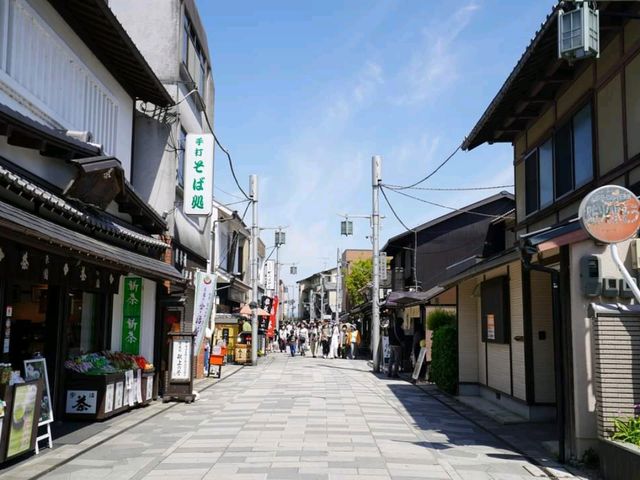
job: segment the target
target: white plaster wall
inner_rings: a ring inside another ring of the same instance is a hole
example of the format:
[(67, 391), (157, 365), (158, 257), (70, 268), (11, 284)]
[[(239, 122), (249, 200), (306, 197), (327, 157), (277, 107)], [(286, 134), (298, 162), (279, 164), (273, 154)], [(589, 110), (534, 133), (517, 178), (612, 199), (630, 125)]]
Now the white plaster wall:
[[(133, 117), (133, 100), (124, 89), (57, 13), (51, 5), (45, 0), (28, 0), (29, 5), (33, 8), (38, 15), (70, 49), (115, 99), (118, 106), (116, 151), (112, 152), (122, 163), (126, 176), (130, 178)], [(0, 90), (0, 102), (5, 104), (25, 115), (49, 126), (56, 128), (64, 128), (74, 130), (83, 130), (87, 129), (85, 125), (68, 125), (58, 118), (46, 118), (38, 113), (38, 108), (32, 108), (29, 103), (37, 106), (47, 107), (42, 101), (34, 96), (25, 94), (25, 90), (21, 90), (19, 97), (17, 90), (3, 81)], [(69, 95), (74, 94), (70, 90)]]

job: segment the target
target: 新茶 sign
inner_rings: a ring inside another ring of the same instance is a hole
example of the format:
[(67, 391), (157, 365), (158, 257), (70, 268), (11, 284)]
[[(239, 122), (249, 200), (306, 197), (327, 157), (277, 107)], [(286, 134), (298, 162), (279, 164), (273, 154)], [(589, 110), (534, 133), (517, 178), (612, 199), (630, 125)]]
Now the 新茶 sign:
[(213, 193), (213, 166), (214, 138), (212, 134), (187, 134), (185, 143), (184, 162), (184, 170), (185, 174), (184, 185), (184, 205), (183, 209), (185, 214), (194, 215), (207, 215), (211, 214)]
[(141, 326), (142, 292), (142, 278), (138, 277), (124, 277), (123, 313), (121, 351), (127, 353), (139, 355)]

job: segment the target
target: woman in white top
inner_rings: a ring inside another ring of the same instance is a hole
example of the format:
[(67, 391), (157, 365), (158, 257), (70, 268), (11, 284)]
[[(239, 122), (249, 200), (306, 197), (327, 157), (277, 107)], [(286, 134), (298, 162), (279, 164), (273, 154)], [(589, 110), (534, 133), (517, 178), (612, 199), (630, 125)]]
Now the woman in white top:
[(332, 332), (331, 342), (330, 349), (329, 358), (335, 358), (339, 357), (338, 350), (340, 342), (340, 332), (338, 326), (334, 325)]

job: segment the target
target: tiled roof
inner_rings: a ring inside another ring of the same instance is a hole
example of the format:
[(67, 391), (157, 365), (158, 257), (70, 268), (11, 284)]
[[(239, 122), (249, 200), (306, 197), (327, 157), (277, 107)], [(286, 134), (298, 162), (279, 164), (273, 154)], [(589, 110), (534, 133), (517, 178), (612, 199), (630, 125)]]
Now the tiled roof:
[(90, 213), (78, 208), (66, 200), (38, 186), (32, 182), (0, 165), (0, 183), (9, 189), (42, 202), (43, 207), (50, 211), (67, 217), (92, 229), (95, 229), (108, 235), (112, 235), (132, 243), (136, 243), (155, 248), (168, 248), (169, 246), (160, 240), (137, 232), (121, 224), (106, 214), (96, 211)]

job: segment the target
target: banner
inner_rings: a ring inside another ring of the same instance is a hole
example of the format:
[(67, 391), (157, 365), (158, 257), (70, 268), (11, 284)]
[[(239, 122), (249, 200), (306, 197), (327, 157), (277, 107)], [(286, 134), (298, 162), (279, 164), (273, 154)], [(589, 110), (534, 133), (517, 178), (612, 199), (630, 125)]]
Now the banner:
[(127, 353), (138, 355), (140, 347), (141, 317), (142, 299), (142, 291), (143, 287), (142, 278), (138, 277), (123, 277), (124, 284), (123, 317), (122, 328), (121, 351)]
[(266, 290), (275, 290), (275, 260), (267, 260), (264, 265), (264, 284)]
[(214, 139), (212, 134), (187, 134), (186, 138), (184, 156), (184, 202), (183, 209), (185, 214), (192, 215), (209, 215), (212, 208), (213, 188)]
[(272, 302), (272, 307), (270, 312), (269, 323), (267, 334), (268, 337), (274, 337), (275, 333), (276, 316), (279, 304), (279, 298), (275, 295)]
[(216, 289), (216, 275), (198, 271), (196, 272), (195, 285), (196, 285), (194, 307), (193, 320), (192, 324), (195, 335), (195, 342), (194, 355), (198, 354), (203, 340), (205, 329), (209, 326)]

